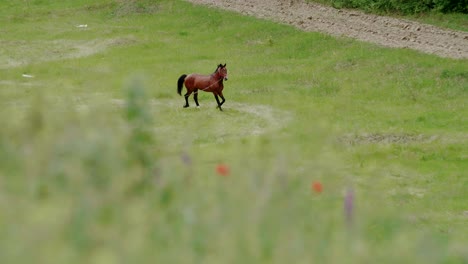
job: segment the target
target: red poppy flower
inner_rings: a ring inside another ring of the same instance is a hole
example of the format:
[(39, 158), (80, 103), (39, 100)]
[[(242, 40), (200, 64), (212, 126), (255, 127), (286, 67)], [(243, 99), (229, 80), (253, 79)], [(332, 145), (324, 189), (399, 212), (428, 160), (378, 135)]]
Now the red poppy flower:
[(321, 183), (317, 181), (313, 182), (311, 187), (314, 192), (317, 193), (321, 193), (323, 191), (323, 187)]
[(230, 172), (229, 167), (227, 165), (223, 164), (218, 164), (216, 168), (216, 172), (221, 176), (228, 176)]

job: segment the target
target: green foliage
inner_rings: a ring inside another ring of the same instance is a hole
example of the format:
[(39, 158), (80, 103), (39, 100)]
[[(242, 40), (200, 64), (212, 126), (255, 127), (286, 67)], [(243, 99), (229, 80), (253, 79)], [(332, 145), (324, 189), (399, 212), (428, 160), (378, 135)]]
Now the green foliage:
[(155, 144), (152, 131), (154, 124), (152, 121), (152, 117), (148, 110), (149, 106), (148, 101), (144, 87), (140, 81), (136, 80), (132, 81), (127, 90), (126, 111), (126, 117), (129, 127), (128, 152), (130, 162), (135, 163), (141, 171), (142, 175), (135, 184), (136, 191), (138, 192), (151, 185), (154, 174), (156, 171), (156, 158), (154, 148)]
[(433, 11), (437, 11), (447, 13), (455, 12), (464, 13), (468, 13), (468, 0), (393, 0), (387, 1), (389, 0), (322, 0), (320, 1), (329, 3), (338, 8), (357, 8), (372, 12), (385, 13), (393, 13), (406, 14), (404, 15), (423, 13)]

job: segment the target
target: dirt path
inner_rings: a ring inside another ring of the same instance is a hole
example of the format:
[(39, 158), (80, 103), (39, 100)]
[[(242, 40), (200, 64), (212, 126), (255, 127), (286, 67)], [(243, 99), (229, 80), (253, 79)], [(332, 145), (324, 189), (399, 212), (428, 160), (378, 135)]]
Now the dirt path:
[(401, 48), (408, 48), (431, 54), (435, 54), (439, 56), (460, 59), (468, 58), (468, 32), (450, 30), (406, 20), (373, 15), (353, 10), (340, 10), (314, 3), (307, 3), (301, 0), (186, 0), (196, 4), (201, 4), (234, 11), (244, 14), (258, 17), (292, 25), (304, 30), (323, 32), (335, 36), (344, 36), (388, 47)]

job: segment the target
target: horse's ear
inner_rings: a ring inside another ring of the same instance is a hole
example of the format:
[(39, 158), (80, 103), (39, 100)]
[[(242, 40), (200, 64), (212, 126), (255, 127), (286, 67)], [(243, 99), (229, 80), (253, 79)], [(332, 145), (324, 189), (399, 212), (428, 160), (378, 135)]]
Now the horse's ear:
[(223, 67), (226, 67), (226, 63), (225, 63)]

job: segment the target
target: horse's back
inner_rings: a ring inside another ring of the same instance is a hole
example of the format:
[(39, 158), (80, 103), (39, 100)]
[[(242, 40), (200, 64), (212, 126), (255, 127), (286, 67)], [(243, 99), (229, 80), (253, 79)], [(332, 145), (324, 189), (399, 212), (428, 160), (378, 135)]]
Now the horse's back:
[(186, 77), (185, 82), (186, 87), (190, 89), (203, 89), (209, 86), (210, 84), (210, 76), (192, 73), (193, 74), (190, 74)]

